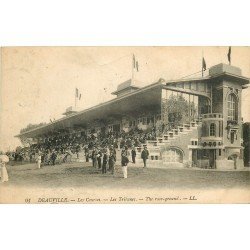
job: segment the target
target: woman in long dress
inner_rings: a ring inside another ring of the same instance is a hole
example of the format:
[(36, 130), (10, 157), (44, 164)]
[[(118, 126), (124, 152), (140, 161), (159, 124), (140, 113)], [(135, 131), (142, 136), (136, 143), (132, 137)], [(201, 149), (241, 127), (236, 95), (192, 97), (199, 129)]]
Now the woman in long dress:
[(122, 170), (124, 178), (125, 180), (127, 177), (127, 166), (129, 162), (129, 154), (127, 146), (123, 147), (121, 154), (121, 160)]
[(37, 157), (37, 161), (38, 169), (42, 168), (41, 167), (41, 153), (39, 152)]
[(8, 175), (6, 167), (6, 163), (9, 162), (9, 157), (1, 152), (0, 153), (0, 159), (1, 175), (1, 182), (7, 182), (8, 180)]

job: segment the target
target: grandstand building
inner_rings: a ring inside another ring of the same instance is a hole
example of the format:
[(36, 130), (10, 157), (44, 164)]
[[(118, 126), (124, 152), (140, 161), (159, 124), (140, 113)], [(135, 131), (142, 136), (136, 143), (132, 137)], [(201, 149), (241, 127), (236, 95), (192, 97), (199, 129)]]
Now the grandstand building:
[[(161, 79), (157, 82), (141, 88), (137, 86), (136, 81), (132, 80), (119, 84), (116, 91), (112, 93), (116, 98), (87, 109), (77, 112), (72, 109), (66, 110), (64, 117), (48, 124), (17, 135), (22, 140), (28, 138), (38, 142), (44, 138), (62, 132), (83, 134), (98, 133), (105, 133), (109, 131), (123, 131), (128, 132), (136, 127), (146, 132), (154, 127), (157, 136), (155, 140), (149, 140), (145, 142), (149, 151), (149, 166), (160, 166), (164, 167), (177, 166), (190, 166), (203, 168), (234, 169), (243, 167), (242, 125), (241, 106), (242, 90), (248, 86), (249, 78), (242, 76), (240, 68), (224, 64), (219, 64), (210, 68), (208, 76), (198, 78), (169, 81)], [(139, 159), (142, 145), (137, 148)]]

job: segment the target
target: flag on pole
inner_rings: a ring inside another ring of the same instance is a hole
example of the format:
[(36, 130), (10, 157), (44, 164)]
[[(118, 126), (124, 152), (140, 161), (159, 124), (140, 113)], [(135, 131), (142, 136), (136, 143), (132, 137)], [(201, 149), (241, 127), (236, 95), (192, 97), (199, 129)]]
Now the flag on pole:
[(137, 60), (136, 62), (136, 67), (137, 73), (139, 70), (139, 65)]
[(136, 64), (135, 55), (133, 53), (133, 68), (137, 67), (136, 66)]
[(133, 55), (133, 69), (136, 69), (137, 73), (139, 70), (139, 64), (135, 57), (134, 53)]
[(75, 90), (75, 96), (77, 99), (79, 95), (79, 91), (77, 87)]
[(202, 72), (204, 70), (205, 72), (206, 68), (206, 63), (204, 58), (203, 56), (202, 63)]
[(230, 66), (231, 62), (231, 46), (229, 46), (228, 54), (227, 55), (229, 63)]

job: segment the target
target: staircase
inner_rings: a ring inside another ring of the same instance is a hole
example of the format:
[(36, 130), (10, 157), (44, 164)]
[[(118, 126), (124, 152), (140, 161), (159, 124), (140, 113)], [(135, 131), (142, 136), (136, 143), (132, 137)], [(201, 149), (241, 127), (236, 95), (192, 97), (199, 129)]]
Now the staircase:
[[(192, 139), (198, 140), (198, 131), (201, 124), (200, 120), (189, 124), (185, 124), (169, 131), (161, 136), (156, 138), (156, 140), (149, 140), (142, 146), (146, 145), (150, 153), (148, 162), (150, 166), (158, 165), (173, 167), (183, 167), (183, 162), (188, 159), (189, 155), (188, 145), (190, 145)], [(181, 161), (174, 161), (172, 162), (164, 158), (164, 152), (169, 151), (167, 150), (173, 148), (181, 151), (182, 157)], [(138, 152), (140, 158), (140, 153), (139, 153), (142, 149), (138, 148)], [(141, 161), (138, 157), (137, 161)]]

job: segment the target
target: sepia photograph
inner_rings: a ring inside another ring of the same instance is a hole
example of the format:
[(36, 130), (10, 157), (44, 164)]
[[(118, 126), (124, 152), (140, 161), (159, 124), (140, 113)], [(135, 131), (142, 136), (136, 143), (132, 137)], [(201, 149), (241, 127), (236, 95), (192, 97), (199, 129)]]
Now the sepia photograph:
[(0, 118), (0, 162), (1, 166), (0, 187), (0, 203), (44, 204), (151, 204), (186, 203), (190, 204), (203, 203), (250, 203), (250, 116), (249, 107), (250, 89), (250, 47), (223, 46), (197, 47), (163, 47), (159, 46), (137, 47), (55, 47), (10, 47), (1, 47)]
[(3, 250), (13, 249), (37, 250), (52, 249), (122, 250), (139, 249), (203, 250), (224, 249), (249, 249), (250, 159), (250, 60), (249, 1), (241, 0), (232, 3), (222, 0), (199, 1), (195, 0), (183, 1), (154, 0), (144, 1), (87, 0), (33, 1), (2, 0), (1, 4), (0, 27), (0, 246)]

